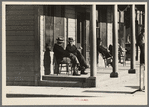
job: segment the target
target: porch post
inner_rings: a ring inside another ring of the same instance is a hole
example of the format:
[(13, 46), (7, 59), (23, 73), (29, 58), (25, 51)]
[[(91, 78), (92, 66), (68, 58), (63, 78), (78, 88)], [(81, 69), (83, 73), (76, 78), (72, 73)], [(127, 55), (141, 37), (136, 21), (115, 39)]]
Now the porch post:
[[(136, 9), (135, 14), (135, 25), (136, 29), (135, 27), (136, 31), (135, 29), (136, 36), (135, 36), (137, 39), (138, 35), (138, 19), (137, 21), (138, 17), (138, 14)], [(136, 44), (136, 61), (138, 61), (138, 46)]]
[(95, 77), (96, 75), (97, 68), (95, 67), (97, 67), (96, 64), (96, 56), (97, 52), (96, 54), (97, 49), (96, 46), (97, 48), (96, 43), (96, 6), (94, 3), (90, 8), (90, 13), (91, 11), (90, 18), (90, 60), (91, 58), (90, 65), (90, 75), (91, 77)]
[(118, 77), (118, 72), (117, 74), (118, 68), (118, 28), (117, 24), (118, 26), (117, 13), (117, 4), (115, 4), (114, 7), (114, 13), (113, 17), (114, 15), (113, 22), (113, 71), (110, 75), (110, 77), (115, 78), (113, 77)]
[(132, 4), (131, 8), (130, 11), (131, 9), (130, 15), (132, 16), (130, 24), (131, 24), (130, 28), (131, 30), (130, 29), (131, 33), (131, 67), (128, 72), (129, 73), (135, 73), (136, 70), (134, 69), (135, 67), (135, 6), (136, 5)]

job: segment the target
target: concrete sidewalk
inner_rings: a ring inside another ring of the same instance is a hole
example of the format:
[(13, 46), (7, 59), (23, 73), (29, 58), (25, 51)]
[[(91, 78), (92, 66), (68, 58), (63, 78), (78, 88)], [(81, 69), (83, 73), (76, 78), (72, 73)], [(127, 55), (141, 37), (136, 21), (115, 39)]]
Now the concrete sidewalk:
[[(130, 67), (130, 62), (128, 61), (124, 67), (123, 64), (119, 64), (118, 78), (110, 78), (110, 74), (112, 71), (112, 67), (104, 68), (106, 67), (98, 67), (97, 70), (97, 75), (96, 80), (97, 78), (96, 84), (97, 88), (74, 88), (60, 87), (40, 86), (7, 86), (5, 90), (6, 94), (4, 103), (9, 105), (18, 104), (20, 105), (20, 102), (22, 102), (21, 105), (26, 105), (25, 101), (29, 99), (28, 103), (26, 103), (30, 105), (34, 104), (41, 105), (41, 104), (45, 105), (49, 104), (54, 105), (71, 105), (76, 104), (74, 105), (82, 104), (86, 105), (91, 104), (91, 105), (114, 104), (122, 104), (126, 105), (131, 104), (136, 105), (143, 104), (143, 105), (147, 103), (147, 100), (146, 91), (142, 92), (143, 91), (137, 91), (139, 88), (139, 64), (137, 61), (136, 66), (136, 73), (134, 74), (128, 74), (128, 71)], [(85, 71), (89, 73), (89, 69)]]

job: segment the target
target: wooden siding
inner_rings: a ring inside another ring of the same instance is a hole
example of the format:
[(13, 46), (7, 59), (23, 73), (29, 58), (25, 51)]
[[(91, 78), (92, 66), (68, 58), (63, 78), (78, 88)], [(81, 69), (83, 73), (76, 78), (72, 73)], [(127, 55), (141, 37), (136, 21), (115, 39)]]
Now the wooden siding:
[(75, 6), (66, 6), (65, 9), (65, 15), (67, 22), (66, 20), (66, 24), (65, 28), (67, 29), (66, 32), (68, 38), (71, 37), (75, 40), (76, 38), (76, 25), (77, 27), (76, 22), (76, 17)]
[(34, 82), (35, 81), (30, 82), (32, 81), (28, 82), (29, 81), (25, 82), (23, 81), (19, 81), (9, 82), (8, 80), (7, 85), (8, 86), (13, 86), (11, 85), (20, 86), (33, 86)]
[(35, 10), (34, 6), (29, 6), (21, 5), (23, 6), (17, 5), (10, 5), (12, 6), (7, 5), (6, 8), (6, 85), (34, 85), (34, 80), (35, 82), (34, 76), (35, 78), (34, 74), (35, 64), (34, 65), (35, 59), (35, 16)]
[(18, 20), (7, 20), (6, 23), (6, 25), (10, 25), (17, 26), (15, 25), (22, 26), (27, 26), (31, 25), (31, 26), (35, 24), (34, 20), (30, 20), (26, 21), (27, 20), (22, 21)]

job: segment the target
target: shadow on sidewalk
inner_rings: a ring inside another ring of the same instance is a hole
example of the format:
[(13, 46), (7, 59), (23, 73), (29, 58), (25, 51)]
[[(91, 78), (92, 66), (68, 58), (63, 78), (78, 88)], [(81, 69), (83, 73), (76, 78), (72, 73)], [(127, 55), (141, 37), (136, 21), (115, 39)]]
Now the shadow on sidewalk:
[(136, 91), (132, 92), (122, 91), (95, 91), (87, 90), (82, 92), (96, 93), (110, 93), (113, 94), (111, 93), (124, 94), (132, 94)]
[(139, 89), (139, 86), (126, 86), (124, 87), (129, 87), (133, 89)]
[(94, 96), (86, 96), (72, 95), (50, 95), (36, 94), (6, 94), (6, 97), (9, 98), (21, 98), (34, 97), (96, 97)]

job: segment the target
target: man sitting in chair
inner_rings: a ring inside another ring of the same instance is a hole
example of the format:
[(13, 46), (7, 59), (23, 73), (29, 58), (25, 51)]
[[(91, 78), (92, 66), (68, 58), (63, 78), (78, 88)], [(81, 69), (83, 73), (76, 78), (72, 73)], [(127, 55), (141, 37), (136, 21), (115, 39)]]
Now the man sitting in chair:
[(99, 41), (98, 45), (97, 49), (98, 47), (97, 51), (103, 55), (106, 59), (110, 59), (106, 61), (109, 62), (106, 64), (111, 64), (112, 66), (112, 60), (111, 62), (112, 56), (113, 55), (111, 55), (109, 50), (102, 45), (102, 41), (99, 37)]
[(57, 38), (57, 40), (56, 38), (57, 42), (54, 46), (53, 51), (57, 61), (67, 61), (68, 58), (72, 59), (71, 60), (73, 71), (73, 75), (75, 76), (79, 76), (79, 74), (77, 74), (77, 72), (75, 68), (79, 62), (78, 61), (76, 57), (76, 56), (71, 53), (67, 52), (69, 51), (64, 50), (63, 46), (62, 48), (64, 40), (61, 38)]
[(73, 43), (74, 42), (73, 38), (68, 38), (68, 42), (69, 42), (66, 48), (66, 50), (70, 53), (74, 54), (77, 58), (78, 59), (80, 64), (79, 69), (80, 71), (81, 69), (81, 74), (88, 74), (86, 73), (85, 73), (85, 69), (88, 68), (89, 68), (89, 67), (86, 62), (84, 57)]

